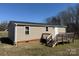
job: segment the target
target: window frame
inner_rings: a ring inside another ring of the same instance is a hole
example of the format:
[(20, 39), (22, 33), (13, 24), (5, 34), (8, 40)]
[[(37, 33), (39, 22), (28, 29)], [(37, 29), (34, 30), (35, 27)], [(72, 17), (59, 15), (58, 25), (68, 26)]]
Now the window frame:
[(48, 31), (48, 27), (46, 25), (46, 31)]
[(25, 34), (29, 35), (29, 26), (25, 26)]

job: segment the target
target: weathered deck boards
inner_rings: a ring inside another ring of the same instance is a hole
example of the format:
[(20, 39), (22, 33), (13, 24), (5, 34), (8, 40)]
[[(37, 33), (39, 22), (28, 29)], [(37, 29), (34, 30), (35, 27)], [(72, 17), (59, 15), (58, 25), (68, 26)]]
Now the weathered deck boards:
[[(50, 45), (48, 44), (52, 44), (50, 46), (54, 46), (53, 47), (57, 44), (61, 42), (73, 42), (74, 40), (74, 33), (61, 33), (57, 34), (53, 39), (52, 36), (52, 35), (48, 34), (46, 33), (45, 35), (45, 32), (42, 36), (42, 40), (46, 40), (45, 41), (44, 43), (49, 46)], [(48, 37), (50, 35), (49, 39)]]

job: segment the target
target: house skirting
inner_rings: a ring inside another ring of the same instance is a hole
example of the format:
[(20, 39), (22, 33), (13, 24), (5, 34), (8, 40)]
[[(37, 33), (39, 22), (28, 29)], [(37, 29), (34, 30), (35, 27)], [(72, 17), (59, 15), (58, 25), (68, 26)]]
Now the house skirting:
[(19, 43), (26, 43), (34, 41), (40, 41), (40, 39), (30, 39), (32, 40), (28, 40), (18, 41), (14, 43), (15, 45)]

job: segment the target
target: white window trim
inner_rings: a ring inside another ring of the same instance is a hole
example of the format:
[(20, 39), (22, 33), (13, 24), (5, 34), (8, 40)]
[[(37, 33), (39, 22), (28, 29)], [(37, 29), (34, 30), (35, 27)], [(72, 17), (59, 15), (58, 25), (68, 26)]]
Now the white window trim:
[[(26, 27), (29, 27), (29, 32), (28, 36), (30, 33), (30, 26), (25, 26), (24, 32), (25, 30), (26, 32)], [(26, 34), (25, 33), (25, 35), (26, 35)]]

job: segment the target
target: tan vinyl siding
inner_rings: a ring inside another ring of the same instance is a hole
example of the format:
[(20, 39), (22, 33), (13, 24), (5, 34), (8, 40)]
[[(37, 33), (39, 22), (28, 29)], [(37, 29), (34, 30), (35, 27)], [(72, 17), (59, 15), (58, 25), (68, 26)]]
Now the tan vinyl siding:
[(61, 33), (66, 33), (66, 29), (64, 28), (58, 28), (58, 32)]
[[(21, 41), (26, 40), (25, 30), (25, 26), (16, 26), (16, 31), (17, 29), (16, 34), (16, 39), (17, 41)], [(27, 37), (28, 38), (28, 34)], [(27, 40), (28, 40), (29, 39), (27, 39)]]
[(17, 41), (25, 41), (29, 40), (40, 39), (43, 32), (44, 33), (54, 33), (54, 28), (52, 27), (48, 27), (48, 31), (46, 31), (46, 27), (37, 27), (29, 26), (29, 34), (25, 34), (25, 27), (27, 26), (18, 26), (16, 27), (17, 29), (16, 33), (17, 32), (16, 34), (17, 38), (16, 37)]
[(46, 31), (46, 27), (30, 27), (30, 37), (31, 35), (30, 39), (40, 39), (42, 35), (42, 33), (54, 33), (54, 31), (53, 27), (48, 27), (48, 31)]

